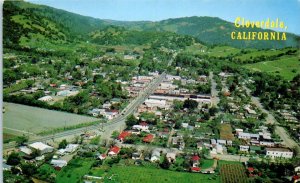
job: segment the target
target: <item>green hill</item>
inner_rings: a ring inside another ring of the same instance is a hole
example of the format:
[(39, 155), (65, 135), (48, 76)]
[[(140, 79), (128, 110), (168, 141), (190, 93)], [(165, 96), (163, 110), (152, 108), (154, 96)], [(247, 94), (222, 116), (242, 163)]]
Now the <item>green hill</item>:
[(111, 24), (128, 27), (129, 28), (139, 30), (164, 31), (168, 31), (173, 32), (184, 35), (188, 35), (192, 36), (196, 38), (203, 43), (211, 45), (218, 44), (232, 46), (240, 48), (260, 48), (258, 49), (267, 48), (280, 48), (292, 46), (293, 47), (299, 46), (299, 36), (289, 33), (287, 33), (287, 41), (274, 41), (248, 40), (244, 41), (238, 40), (232, 40), (230, 36), (231, 32), (235, 31), (238, 32), (238, 31), (242, 32), (257, 31), (269, 32), (272, 30), (265, 30), (257, 28), (252, 29), (240, 28), (236, 28), (233, 23), (228, 22), (216, 17), (190, 17), (176, 18), (164, 20), (156, 22), (143, 21), (139, 22), (130, 22), (114, 21), (110, 21)]
[[(232, 46), (240, 48), (252, 47), (255, 48), (279, 48), (291, 46), (296, 48), (299, 37), (293, 34), (287, 33), (287, 41), (250, 41), (232, 40), (229, 34), (233, 31), (249, 31), (246, 29), (238, 29), (231, 23), (218, 18), (212, 17), (189, 17), (168, 19), (156, 22), (144, 21), (135, 21), (129, 22), (125, 21), (105, 20), (84, 16), (58, 9), (42, 5), (37, 5), (22, 1), (5, 1), (4, 6), (4, 44), (13, 46), (19, 43), (34, 41), (43, 41), (61, 43), (71, 41), (90, 41), (103, 44), (109, 41), (115, 44), (124, 43), (127, 41), (135, 43), (147, 42), (157, 37), (156, 32), (170, 32), (182, 35), (194, 36), (200, 42), (210, 45), (216, 45), (218, 44)], [(104, 32), (107, 27), (112, 26), (126, 27), (126, 31), (120, 28), (115, 32)], [(251, 31), (271, 31), (256, 28)]]

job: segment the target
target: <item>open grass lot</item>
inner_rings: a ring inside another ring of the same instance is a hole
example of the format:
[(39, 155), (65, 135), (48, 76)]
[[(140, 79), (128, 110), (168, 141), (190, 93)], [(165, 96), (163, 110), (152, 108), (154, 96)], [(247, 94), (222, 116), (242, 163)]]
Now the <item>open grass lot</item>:
[(298, 57), (294, 56), (292, 57), (282, 57), (282, 58), (278, 60), (261, 62), (253, 64), (248, 64), (243, 67), (245, 67), (254, 71), (266, 72), (271, 74), (274, 75), (279, 75), (283, 77), (284, 79), (288, 80), (292, 80), (296, 75), (300, 73), (300, 62)]
[(64, 112), (55, 111), (34, 107), (24, 105), (9, 103), (4, 103), (5, 108), (5, 112), (3, 115), (3, 125), (4, 133), (11, 134), (16, 134), (21, 135), (27, 132), (33, 133), (37, 133), (48, 130), (66, 126), (71, 126), (79, 124), (88, 122), (97, 121), (97, 118), (88, 117)]
[(67, 164), (69, 165), (65, 167), (57, 174), (55, 183), (56, 182), (59, 183), (71, 183), (82, 182), (82, 177), (88, 173), (91, 167), (95, 160), (93, 159), (82, 159), (78, 158), (72, 160)]
[(3, 141), (4, 143), (11, 140), (12, 138), (13, 140), (16, 136), (12, 134), (8, 133), (3, 133)]
[(107, 180), (104, 182), (136, 182), (151, 183), (156, 182), (185, 183), (194, 183), (192, 182), (199, 183), (199, 182), (204, 183), (208, 182), (211, 183), (219, 183), (220, 181), (218, 176), (214, 181), (213, 176), (214, 175), (195, 173), (177, 172), (159, 169), (149, 167), (127, 166), (126, 167), (122, 166), (114, 166), (109, 172), (110, 175), (114, 174), (112, 180)]
[(200, 44), (193, 44), (195, 45), (188, 46), (186, 50), (186, 52), (190, 52), (198, 54), (211, 56), (218, 57), (225, 57), (230, 55), (234, 55), (240, 52), (240, 49), (234, 48), (235, 47), (225, 46), (217, 46), (213, 48), (207, 48), (207, 47)]
[(220, 138), (222, 139), (229, 140), (233, 140), (234, 138), (234, 137), (232, 133), (232, 129), (230, 124), (226, 124), (224, 123), (220, 125)]
[(245, 169), (242, 164), (221, 164), (220, 169), (220, 171), (222, 183), (248, 183), (249, 181), (247, 176), (245, 172)]
[(264, 56), (268, 57), (270, 56), (274, 56), (285, 53), (286, 51), (290, 50), (294, 50), (296, 49), (287, 48), (286, 49), (276, 50), (262, 50), (252, 51), (248, 53), (244, 54), (240, 55), (242, 56), (237, 56), (236, 58), (241, 60), (243, 63), (243, 61), (251, 59), (257, 57)]
[(203, 169), (211, 168), (213, 166), (214, 162), (214, 160), (212, 159), (205, 159), (204, 158), (203, 163), (201, 166), (202, 170)]

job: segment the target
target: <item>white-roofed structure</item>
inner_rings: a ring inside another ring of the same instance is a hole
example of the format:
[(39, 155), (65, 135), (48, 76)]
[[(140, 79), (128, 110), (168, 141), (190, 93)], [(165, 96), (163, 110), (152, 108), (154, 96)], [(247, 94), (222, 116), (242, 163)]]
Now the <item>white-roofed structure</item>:
[(36, 142), (31, 144), (30, 143), (29, 147), (36, 150), (40, 151), (41, 154), (50, 153), (48, 152), (53, 152), (54, 148), (41, 142)]
[(45, 96), (40, 98), (37, 100), (47, 102), (55, 100), (52, 98), (54, 97), (49, 96)]

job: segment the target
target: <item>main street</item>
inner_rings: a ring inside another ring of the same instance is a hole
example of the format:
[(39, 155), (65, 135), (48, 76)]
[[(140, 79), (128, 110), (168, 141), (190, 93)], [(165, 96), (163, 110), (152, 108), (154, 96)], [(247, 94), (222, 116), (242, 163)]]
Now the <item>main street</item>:
[[(140, 105), (147, 99), (150, 94), (154, 92), (155, 88), (156, 89), (166, 76), (166, 73), (164, 72), (147, 85), (147, 87), (142, 91), (139, 94), (136, 98), (129, 103), (117, 117), (105, 123), (101, 123), (99, 124), (81, 128), (66, 131), (58, 133), (45, 136), (33, 136), (29, 139), (28, 143), (39, 142), (37, 141), (45, 142), (56, 139), (71, 137), (77, 136), (87, 131), (93, 131), (97, 130), (101, 134), (102, 140), (105, 139), (109, 139), (110, 136), (112, 132), (116, 130), (119, 131), (125, 128), (125, 123), (126, 117), (133, 113), (137, 108)], [(4, 144), (4, 149), (7, 149), (15, 147), (16, 143), (11, 143), (7, 144)]]

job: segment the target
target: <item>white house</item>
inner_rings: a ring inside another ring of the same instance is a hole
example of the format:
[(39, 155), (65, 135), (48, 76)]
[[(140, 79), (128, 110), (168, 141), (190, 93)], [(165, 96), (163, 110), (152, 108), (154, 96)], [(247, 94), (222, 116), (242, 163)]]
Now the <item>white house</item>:
[(29, 147), (36, 150), (40, 151), (41, 154), (50, 153), (48, 152), (53, 152), (54, 148), (41, 142), (36, 142), (31, 144), (30, 143)]
[(247, 139), (245, 140), (249, 139), (252, 139), (259, 140), (259, 134), (254, 134), (241, 132), (239, 133), (238, 134), (238, 138), (241, 139)]
[(291, 149), (285, 148), (266, 148), (266, 156), (269, 156), (273, 158), (279, 157), (278, 158), (282, 157), (283, 158), (292, 158), (293, 156), (293, 151), (289, 150)]
[(45, 96), (38, 99), (40, 101), (49, 102), (54, 100), (53, 97), (49, 96)]
[(65, 160), (60, 160), (52, 159), (50, 163), (52, 165), (55, 167), (57, 167), (61, 168), (67, 165), (67, 161)]
[(152, 152), (151, 159), (150, 158), (151, 162), (155, 162), (160, 160), (160, 151), (159, 150), (155, 150)]
[(26, 155), (30, 155), (32, 152), (33, 151), (29, 148), (25, 146), (22, 146), (19, 148), (21, 152), (25, 153)]
[(248, 152), (249, 150), (249, 146), (240, 145), (240, 151), (244, 152)]
[(166, 155), (166, 157), (170, 163), (173, 162), (175, 162), (176, 158), (176, 153), (174, 152), (168, 152)]

